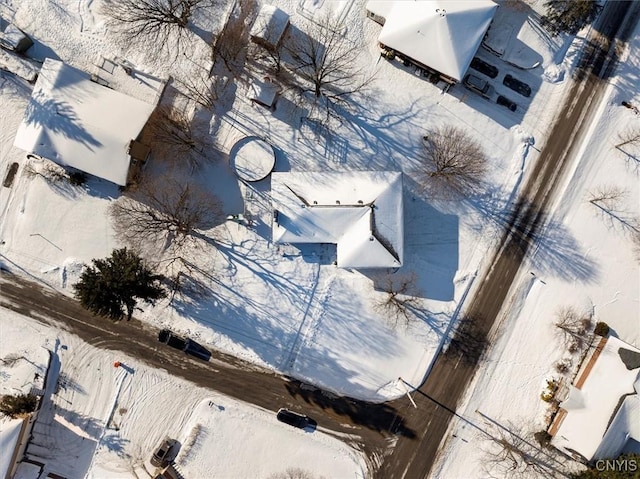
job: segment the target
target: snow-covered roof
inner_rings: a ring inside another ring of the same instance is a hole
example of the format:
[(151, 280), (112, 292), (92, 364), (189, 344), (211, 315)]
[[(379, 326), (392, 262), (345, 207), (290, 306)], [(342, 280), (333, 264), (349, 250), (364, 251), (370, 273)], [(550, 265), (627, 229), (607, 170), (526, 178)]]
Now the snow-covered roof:
[[(621, 351), (625, 350), (640, 353), (637, 349), (614, 337), (609, 337), (599, 353), (595, 358), (590, 370), (588, 364), (583, 374), (586, 378), (580, 387), (581, 378), (576, 387), (572, 387), (568, 398), (560, 406), (567, 411), (553, 439), (553, 445), (569, 452), (576, 452), (587, 459), (616, 457), (620, 452), (629, 438), (640, 440), (640, 401), (636, 390), (639, 385), (640, 366), (630, 370), (621, 358)], [(628, 395), (624, 400), (619, 408), (621, 397)]]
[(89, 74), (56, 60), (46, 59), (43, 65), (21, 124), (16, 135), (14, 145), (22, 149), (63, 165), (70, 166), (120, 185), (126, 184), (130, 160), (128, 153), (129, 143), (137, 137), (154, 109), (153, 105), (131, 97), (91, 81)]
[(289, 17), (287, 13), (277, 7), (270, 5), (262, 5), (250, 33), (251, 38), (270, 47), (277, 47), (280, 42), (289, 23)]
[(362, 268), (397, 267), (402, 266), (403, 248), (403, 209), (402, 174), (398, 172), (315, 172), (272, 173), (272, 199), (274, 207), (273, 240), (280, 243), (335, 243), (337, 247), (337, 266), (342, 267)]
[(426, 0), (422, 1), (396, 1), (391, 7), (385, 2), (374, 1), (366, 7), (378, 15), (386, 13), (385, 22), (379, 37), (379, 42), (443, 74), (460, 81), (467, 70), (489, 26), (498, 6), (491, 0)]
[(11, 468), (12, 464), (11, 460), (15, 450), (19, 442), (20, 432), (22, 427), (23, 419), (18, 419), (0, 418), (0, 478), (8, 477), (8, 473)]

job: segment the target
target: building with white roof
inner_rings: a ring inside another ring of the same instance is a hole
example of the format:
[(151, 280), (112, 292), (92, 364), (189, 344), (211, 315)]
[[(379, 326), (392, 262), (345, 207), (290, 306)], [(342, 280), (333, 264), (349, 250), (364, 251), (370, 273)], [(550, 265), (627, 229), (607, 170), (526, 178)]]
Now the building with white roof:
[(588, 461), (616, 458), (622, 453), (630, 440), (640, 442), (640, 398), (638, 394), (640, 387), (640, 351), (632, 346), (615, 337), (603, 338), (574, 384), (570, 386), (568, 397), (561, 403), (559, 412), (550, 431), (553, 436), (552, 445), (574, 456)]
[(128, 152), (133, 141), (137, 139), (156, 105), (132, 97), (91, 81), (91, 75), (56, 60), (46, 59), (40, 72), (22, 122), (17, 132), (14, 145), (26, 151), (48, 159), (64, 166), (69, 166), (120, 185), (126, 186), (131, 158)]
[(403, 250), (403, 201), (402, 174), (398, 172), (291, 172), (287, 173), (273, 173), (271, 178), (274, 219), (272, 230), (274, 243), (332, 243), (337, 245), (337, 266), (345, 268), (394, 268), (402, 266)]
[(383, 48), (393, 50), (410, 59), (424, 68), (439, 73), (446, 81), (461, 81), (482, 41), (490, 25), (498, 5), (491, 0), (438, 0), (390, 1), (370, 0), (366, 6), (369, 16), (383, 25), (378, 40)]
[(262, 45), (270, 49), (277, 49), (289, 25), (289, 17), (287, 13), (277, 7), (270, 5), (262, 5), (252, 28), (250, 31), (250, 36), (253, 41)]

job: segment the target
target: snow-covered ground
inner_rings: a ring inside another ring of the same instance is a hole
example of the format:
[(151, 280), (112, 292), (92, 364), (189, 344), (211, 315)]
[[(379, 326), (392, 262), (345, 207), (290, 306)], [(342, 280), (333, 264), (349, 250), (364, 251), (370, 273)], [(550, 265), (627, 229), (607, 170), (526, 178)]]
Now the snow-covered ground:
[[(392, 170), (405, 172), (405, 266), (392, 275), (341, 269), (332, 264), (335, 251), (321, 246), (301, 249), (272, 243), (270, 229), (273, 213), (269, 198), (269, 179), (250, 188), (238, 182), (224, 160), (201, 168), (189, 181), (198, 181), (221, 197), (227, 214), (248, 213), (255, 219), (252, 229), (229, 221), (209, 233), (217, 239), (217, 248), (208, 247), (196, 261), (216, 280), (203, 279), (210, 294), (145, 308), (144, 319), (191, 334), (209, 345), (339, 393), (379, 402), (405, 393), (397, 378), (419, 385), (497, 233), (484, 215), (498, 214), (505, 206), (501, 200), (510, 198), (533, 154), (530, 143), (544, 136), (553, 112), (548, 110), (549, 97), (562, 98), (563, 84), (542, 81), (542, 69), (517, 73), (537, 89), (530, 100), (523, 99), (516, 113), (474, 95), (460, 85), (445, 93), (397, 62), (382, 61), (375, 42), (381, 26), (365, 18), (363, 2), (355, 2), (349, 6), (347, 35), (365, 46), (360, 60), (378, 79), (341, 125), (335, 125), (329, 142), (324, 143), (301, 118), (308, 114), (284, 95), (274, 112), (254, 106), (247, 98), (248, 84), (239, 81), (227, 93), (211, 120), (212, 140), (227, 154), (239, 139), (256, 134), (268, 140), (277, 151), (276, 171)], [(69, 294), (83, 263), (107, 255), (117, 244), (107, 213), (108, 205), (120, 195), (113, 185), (92, 178), (85, 187), (50, 185), (42, 177), (25, 175), (23, 168), (10, 191), (3, 191), (3, 219), (0, 231), (2, 260)], [(438, 200), (426, 201), (417, 194), (412, 172), (418, 167), (421, 138), (430, 128), (448, 123), (461, 125), (487, 149), (491, 164), (486, 203), (481, 212), (468, 203)], [(66, 28), (67, 36), (78, 36), (75, 56), (67, 49), (72, 40), (65, 36), (59, 56), (91, 71), (91, 57), (122, 55), (117, 45), (109, 44), (96, 6), (91, 4), (91, 28)], [(396, 327), (374, 307), (386, 294), (379, 289), (391, 278), (414, 278), (413, 292), (419, 299), (419, 315), (407, 326)], [(19, 121), (30, 92), (6, 78), (2, 96), (7, 98), (8, 114), (4, 115), (3, 164), (25, 163), (25, 154), (11, 145), (14, 123)], [(53, 14), (40, 4), (20, 1), (14, 18), (23, 20), (28, 10), (37, 12), (23, 28), (35, 33), (36, 53), (46, 49), (41, 43), (57, 41), (62, 33), (49, 23), (41, 30), (32, 23)], [(563, 68), (553, 61), (557, 46), (540, 42), (533, 47), (554, 70)], [(297, 15), (296, 2), (282, 2), (281, 7), (292, 15), (291, 22), (304, 30), (308, 15)], [(161, 61), (140, 66), (160, 76), (167, 71)], [(525, 29), (521, 11), (514, 9), (512, 30)], [(165, 166), (152, 162), (144, 172), (151, 177)], [(493, 58), (503, 72), (518, 71), (514, 66)], [(204, 56), (201, 43), (195, 43), (193, 58)], [(502, 33), (496, 42), (509, 43)], [(511, 16), (503, 13), (503, 22), (509, 23)], [(322, 8), (338, 7), (330, 2)]]
[[(366, 470), (363, 457), (340, 441), (317, 430), (298, 430), (277, 421), (274, 413), (223, 396), (170, 376), (165, 371), (152, 369), (134, 359), (90, 346), (75, 337), (3, 309), (0, 318), (2, 373), (0, 395), (30, 390), (36, 371), (41, 377), (52, 354), (47, 386), (27, 454), (30, 463), (20, 464), (16, 478), (34, 478), (35, 462), (46, 463), (45, 471), (69, 478), (89, 478), (102, 479), (148, 477), (155, 469), (149, 462), (152, 453), (166, 435), (178, 440), (181, 447), (174, 462), (186, 477), (266, 478), (289, 469), (300, 469), (315, 477), (363, 478)], [(0, 428), (0, 444), (6, 444), (0, 457), (5, 464), (4, 452), (13, 452), (11, 437), (15, 435), (16, 423), (3, 419)], [(113, 367), (116, 360), (121, 363), (120, 368)]]
[[(216, 237), (217, 247), (204, 250), (196, 260), (208, 276), (201, 281), (210, 294), (144, 308), (143, 320), (190, 334), (209, 346), (346, 395), (378, 402), (406, 393), (398, 378), (420, 385), (450, 323), (456, 317), (499, 232), (488, 218), (498, 216), (509, 204), (537, 156), (567, 90), (580, 39), (545, 36), (535, 20), (544, 2), (502, 2), (488, 40), (493, 50), (503, 52), (502, 60), (481, 47), (477, 56), (530, 83), (534, 93), (528, 100), (498, 83), (498, 91), (519, 102), (514, 113), (457, 85), (446, 94), (409, 68), (381, 59), (375, 42), (381, 27), (365, 17), (364, 2), (315, 2), (284, 0), (275, 3), (290, 14), (292, 24), (303, 31), (317, 8), (333, 8), (343, 16), (349, 38), (366, 44), (360, 57), (364, 67), (377, 73), (372, 89), (331, 133), (331, 141), (323, 142), (301, 118), (309, 114), (284, 95), (273, 112), (250, 103), (248, 82), (232, 82), (210, 120), (211, 141), (225, 154), (244, 136), (260, 135), (275, 147), (277, 171), (393, 170), (405, 172), (405, 265), (390, 278), (413, 277), (421, 312), (407, 325), (395, 326), (373, 306), (385, 296), (378, 288), (388, 276), (335, 268), (334, 251), (325, 247), (298, 248), (271, 243), (269, 179), (250, 187), (238, 182), (226, 161), (208, 163), (190, 178), (221, 196), (226, 214), (249, 213), (255, 219), (252, 227), (228, 222), (206, 233)], [(633, 111), (619, 106), (622, 100), (639, 104), (637, 56), (627, 57), (582, 156), (569, 180), (527, 269), (523, 270), (475, 388), (468, 395), (465, 415), (476, 422), (475, 409), (504, 421), (522, 415), (542, 429), (546, 404), (539, 399), (544, 380), (555, 373), (554, 363), (565, 354), (551, 325), (556, 311), (561, 305), (593, 310), (596, 319), (608, 322), (621, 339), (638, 346), (638, 270), (627, 234), (585, 200), (589, 192), (603, 184), (616, 184), (628, 190), (623, 206), (625, 215), (638, 217), (638, 180), (634, 162), (612, 147), (622, 126), (639, 122)], [(108, 205), (121, 194), (114, 185), (92, 178), (84, 187), (47, 183), (42, 177), (24, 174), (25, 153), (11, 145), (30, 95), (30, 87), (0, 72), (0, 172), (15, 161), (22, 165), (12, 187), (0, 191), (0, 262), (69, 295), (84, 262), (107, 255), (119, 245), (107, 215)], [(2, 12), (35, 38), (34, 56), (58, 58), (91, 72), (100, 56), (122, 56), (144, 71), (161, 76), (173, 73), (188, 75), (196, 62), (206, 63), (208, 49), (200, 37), (195, 38), (189, 55), (167, 59), (144, 45), (118, 45), (106, 31), (97, 2), (4, 0)], [(484, 146), (490, 158), (490, 176), (481, 208), (475, 203), (420, 198), (411, 173), (418, 167), (422, 136), (430, 129), (446, 123), (461, 126)], [(451, 426), (458, 438), (449, 443), (438, 477), (472, 477), (480, 475), (477, 443), (462, 423)], [(178, 415), (171, 432), (186, 439), (197, 423), (211, 424), (236, 410), (224, 399), (225, 411), (207, 410), (210, 391), (191, 394), (185, 407), (200, 419)], [(109, 435), (97, 446), (139, 460), (158, 440), (129, 433), (128, 442), (112, 441)], [(104, 423), (107, 419), (101, 403), (77, 411)], [(199, 32), (215, 30), (220, 15), (198, 19)], [(165, 166), (152, 160), (144, 175), (156, 176)], [(106, 397), (112, 397), (118, 382), (104, 382)], [(196, 449), (214, 433), (202, 433), (193, 445)], [(149, 385), (161, 379), (148, 372)], [(93, 468), (104, 467), (98, 453)]]

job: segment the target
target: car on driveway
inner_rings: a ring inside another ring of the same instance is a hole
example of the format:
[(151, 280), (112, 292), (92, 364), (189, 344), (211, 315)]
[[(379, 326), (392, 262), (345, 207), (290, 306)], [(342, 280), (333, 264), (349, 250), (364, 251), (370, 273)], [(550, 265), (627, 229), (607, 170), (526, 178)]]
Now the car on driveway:
[(497, 98), (496, 103), (499, 105), (504, 106), (510, 110), (515, 112), (517, 108), (517, 104), (511, 100), (501, 95), (500, 94)]
[(484, 74), (493, 79), (497, 76), (499, 72), (498, 68), (474, 56), (470, 65), (471, 68)]
[(177, 443), (177, 441), (167, 436), (163, 440), (159, 447), (155, 450), (152, 456), (150, 461), (153, 466), (160, 467), (165, 467), (170, 463), (172, 458), (170, 454)]
[(464, 85), (468, 88), (478, 93), (484, 97), (489, 98), (493, 92), (493, 88), (487, 81), (480, 78), (472, 74), (467, 74), (463, 80)]
[(304, 429), (310, 426), (314, 427), (317, 425), (315, 421), (308, 417), (308, 416), (291, 411), (285, 408), (280, 408), (277, 413), (277, 419), (282, 422), (294, 427)]
[(509, 74), (507, 74), (503, 80), (503, 84), (521, 95), (525, 97), (530, 97), (531, 93), (531, 89), (530, 86), (514, 77)]

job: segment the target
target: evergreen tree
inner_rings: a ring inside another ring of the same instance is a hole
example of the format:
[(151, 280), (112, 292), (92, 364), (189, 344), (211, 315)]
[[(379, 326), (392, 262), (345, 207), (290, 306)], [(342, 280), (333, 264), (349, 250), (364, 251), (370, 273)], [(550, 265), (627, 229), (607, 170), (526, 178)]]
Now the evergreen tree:
[(554, 36), (562, 33), (575, 34), (586, 25), (592, 21), (596, 16), (598, 8), (597, 2), (590, 0), (550, 0), (545, 3), (547, 9), (546, 13), (542, 18), (542, 24)]
[(88, 266), (82, 273), (79, 282), (74, 285), (75, 295), (80, 301), (82, 306), (97, 314), (103, 315), (115, 320), (122, 319), (126, 310), (127, 319), (131, 319), (137, 299), (141, 299), (153, 303), (158, 299), (162, 298), (166, 295), (159, 283), (165, 277), (155, 274), (145, 266), (141, 258), (134, 252), (125, 248), (114, 250), (109, 258), (92, 260), (93, 266)]

